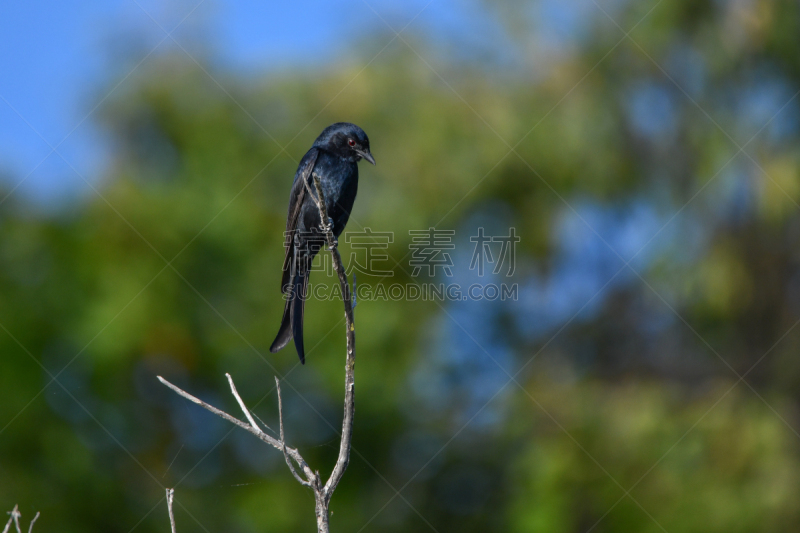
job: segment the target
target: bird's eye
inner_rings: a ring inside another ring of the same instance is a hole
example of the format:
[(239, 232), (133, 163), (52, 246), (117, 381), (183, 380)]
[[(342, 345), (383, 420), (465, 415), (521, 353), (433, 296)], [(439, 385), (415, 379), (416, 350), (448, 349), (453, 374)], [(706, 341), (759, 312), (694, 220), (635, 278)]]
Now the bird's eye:
[(348, 140), (348, 144), (350, 147), (354, 147), (356, 144), (355, 140), (351, 139)]

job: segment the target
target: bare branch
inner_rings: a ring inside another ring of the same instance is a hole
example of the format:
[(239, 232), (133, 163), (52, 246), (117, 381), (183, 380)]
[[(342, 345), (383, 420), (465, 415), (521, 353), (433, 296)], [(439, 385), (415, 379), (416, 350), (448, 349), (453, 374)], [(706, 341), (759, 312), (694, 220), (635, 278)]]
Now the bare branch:
[[(306, 190), (311, 198), (319, 208), (319, 204), (318, 196), (315, 196), (309, 184), (308, 180), (304, 180), (304, 185)], [(313, 173), (313, 168), (311, 174), (312, 178), (315, 182), (319, 180)], [(327, 218), (321, 220), (324, 225), (327, 219)]]
[[(345, 373), (345, 394), (344, 413), (339, 455), (335, 466), (323, 489), (325, 498), (328, 501), (343, 475), (348, 465), (352, 441), (353, 421), (355, 408), (354, 401), (355, 332), (352, 300), (348, 281), (331, 227), (328, 225), (322, 228), (326, 231), (326, 235), (333, 262), (333, 266), (339, 277), (345, 311), (346, 341), (347, 347)], [(313, 175), (314, 182), (317, 193), (317, 204), (322, 221), (327, 221), (328, 217), (324, 194), (318, 177)]]
[(225, 373), (226, 376), (229, 382), (232, 393), (236, 399), (240, 407), (253, 428), (261, 431), (258, 425), (257, 425), (250, 412), (245, 405), (243, 401), (239, 395), (231, 376), (229, 373)]
[[(352, 292), (338, 251), (332, 223), (328, 216), (324, 195), (319, 178), (312, 174), (316, 190), (316, 198), (312, 191), (308, 180), (304, 180), (304, 185), (310, 197), (315, 201), (319, 211), (322, 231), (325, 235), (328, 247), (332, 256), (334, 270), (338, 275), (345, 312), (346, 342), (345, 389), (344, 412), (339, 453), (336, 463), (327, 482), (323, 485), (318, 471), (313, 471), (297, 450), (286, 446), (281, 393), (279, 379), (275, 378), (277, 388), (280, 431), (280, 441), (265, 433), (256, 422), (238, 393), (230, 374), (226, 374), (232, 393), (249, 423), (244, 422), (186, 392), (159, 376), (159, 381), (181, 396), (249, 432), (282, 452), (292, 475), (301, 485), (312, 488), (315, 498), (315, 512), (317, 520), (318, 533), (329, 533), (329, 505), (332, 494), (341, 480), (348, 465), (352, 443), (353, 421), (355, 408), (354, 399), (355, 333), (353, 308), (357, 305), (354, 297), (356, 288), (354, 276)], [(171, 522), (175, 533), (171, 489), (167, 489), (167, 493)], [(305, 475), (305, 479), (299, 474), (292, 463), (293, 461), (299, 466)]]
[(21, 519), (21, 514), (18, 509), (18, 505), (15, 505), (15, 506), (11, 513), (11, 518), (13, 521), (15, 525), (17, 532), (17, 533), (21, 533), (21, 532), (19, 521), (20, 517)]
[[(333, 251), (336, 247), (336, 240), (333, 234), (333, 229), (328, 223), (329, 218), (328, 216), (324, 193), (323, 193), (319, 177), (312, 173), (312, 175), (317, 193), (315, 201), (319, 211), (321, 222), (321, 228), (325, 233), (329, 248)], [(334, 258), (334, 270), (341, 264), (337, 265)], [(314, 195), (311, 195), (313, 200)]]
[[(15, 505), (12, 511), (8, 513), (10, 517), (2, 532), (3, 533), (8, 533), (13, 522), (17, 533), (21, 533), (20, 521), (21, 517), (21, 513), (19, 512), (18, 505)], [(28, 533), (32, 533), (34, 525), (41, 515), (38, 511), (30, 523)]]
[(280, 384), (279, 380), (276, 376), (275, 378), (278, 400), (279, 419), (280, 431), (280, 439), (282, 446), (282, 450), (286, 463), (296, 480), (305, 486), (312, 487), (312, 482), (302, 479), (300, 475), (296, 471), (292, 462), (286, 451), (283, 418), (282, 402)]
[[(161, 376), (157, 376), (157, 379), (163, 384), (181, 396), (228, 421), (260, 437), (263, 432), (220, 410), (203, 401), (174, 385)], [(274, 440), (274, 442), (266, 441), (270, 444), (276, 447), (280, 447), (278, 441), (273, 439), (267, 435), (269, 439)]]
[(356, 287), (357, 289), (356, 282), (356, 274), (357, 273), (353, 272), (352, 294), (351, 301), (352, 309), (355, 310), (357, 304)]
[(39, 518), (40, 516), (40, 511), (39, 513), (38, 511), (30, 523), (28, 533), (32, 533), (34, 525)]
[(174, 488), (166, 488), (166, 495), (168, 507), (168, 511), (170, 520), (171, 530), (172, 533), (176, 533), (176, 527), (173, 509), (174, 492)]
[(15, 505), (14, 509), (9, 513), (10, 517), (5, 527), (4, 528), (2, 533), (8, 533), (9, 530), (16, 517), (18, 517), (19, 513), (18, 510), (18, 505)]
[[(157, 376), (160, 382), (175, 392), (179, 395), (230, 422), (246, 430), (268, 444), (280, 451), (283, 451), (283, 444), (260, 429), (242, 421), (184, 391), (160, 376)], [(305, 461), (296, 449), (290, 447), (286, 447), (286, 451), (289, 455), (302, 469), (307, 476), (313, 471), (308, 467)]]

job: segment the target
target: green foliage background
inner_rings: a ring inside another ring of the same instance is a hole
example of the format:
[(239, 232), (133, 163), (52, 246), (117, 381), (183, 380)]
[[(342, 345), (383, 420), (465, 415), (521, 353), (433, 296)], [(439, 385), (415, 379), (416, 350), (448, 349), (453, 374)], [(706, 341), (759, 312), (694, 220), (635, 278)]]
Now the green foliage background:
[[(657, 217), (645, 262), (631, 262), (638, 276), (623, 268), (639, 248), (610, 257), (623, 282), (603, 285), (590, 308), (533, 336), (524, 334), (538, 293), (521, 290), (522, 302), (480, 308), (465, 326), (457, 304), (415, 301), (362, 301), (358, 307), (357, 416), (352, 463), (333, 500), (333, 531), (694, 532), (794, 531), (800, 517), (800, 440), (798, 436), (798, 238), (800, 228), (797, 102), (785, 104), (800, 86), (799, 7), (791, 1), (710, 2), (623, 3), (613, 14), (621, 29), (599, 12), (571, 52), (536, 62), (534, 31), (516, 18), (516, 1), (491, 6), (511, 33), (519, 68), (502, 69), (489, 60), (465, 61), (420, 33), (397, 39), (373, 62), (361, 50), (379, 50), (393, 35), (378, 35), (353, 47), (358, 60), (319, 72), (289, 71), (254, 80), (178, 53), (151, 60), (97, 112), (115, 157), (105, 177), (80, 199), (46, 212), (12, 194), (0, 207), (0, 504), (10, 509), (18, 501), (25, 516), (43, 512), (36, 531), (167, 531), (163, 486), (176, 486), (179, 531), (311, 531), (314, 497), (291, 478), (278, 454), (178, 399), (155, 382), (158, 373), (216, 405), (235, 412), (223, 375), (230, 371), (253, 410), (273, 428), (277, 418), (272, 376), (284, 375), (288, 437), (314, 467), (328, 473), (335, 459), (341, 412), (344, 348), (340, 303), (310, 301), (306, 319), (307, 366), (299, 368), (293, 352), (267, 353), (283, 308), (278, 290), (286, 200), (296, 163), (323, 127), (339, 119), (357, 123), (369, 133), (378, 167), (362, 166), (359, 197), (348, 228), (394, 232), (392, 278), (364, 283), (408, 283), (408, 231), (432, 226), (464, 232), (481, 212), (521, 235), (514, 281), (522, 285), (559, 273), (559, 229), (569, 216), (605, 254), (609, 238), (581, 206), (614, 213), (628, 205), (646, 205)], [(668, 97), (670, 126), (648, 135), (637, 129), (627, 106), (641, 84), (651, 84)], [(771, 81), (785, 88), (765, 114), (748, 114), (747, 95)], [(694, 85), (675, 57), (693, 57), (703, 65), (702, 81)], [(747, 184), (741, 203), (729, 201), (736, 184)], [(488, 385), (472, 376), (494, 376)]]

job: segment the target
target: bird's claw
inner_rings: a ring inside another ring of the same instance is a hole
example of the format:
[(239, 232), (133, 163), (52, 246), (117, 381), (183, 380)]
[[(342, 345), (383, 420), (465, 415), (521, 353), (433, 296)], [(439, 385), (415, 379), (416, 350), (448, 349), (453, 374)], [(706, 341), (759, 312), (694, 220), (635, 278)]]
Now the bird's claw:
[(333, 229), (333, 222), (332, 218), (329, 217), (327, 223), (325, 223), (321, 224), (321, 227), (324, 233), (332, 233)]

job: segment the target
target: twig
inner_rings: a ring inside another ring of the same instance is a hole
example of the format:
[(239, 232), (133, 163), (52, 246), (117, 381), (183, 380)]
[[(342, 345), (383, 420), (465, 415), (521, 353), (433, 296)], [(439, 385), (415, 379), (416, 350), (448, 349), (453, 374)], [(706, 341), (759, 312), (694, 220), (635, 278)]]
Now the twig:
[(174, 490), (173, 488), (166, 488), (166, 495), (168, 507), (168, 511), (170, 520), (171, 530), (172, 533), (176, 533), (176, 528), (174, 514), (173, 510)]
[(17, 532), (20, 533), (22, 532), (20, 530), (19, 519), (21, 515), (18, 509), (18, 505), (16, 505), (10, 513), (10, 517), (9, 521), (5, 527), (3, 533), (6, 533), (9, 529), (13, 521), (14, 525), (15, 524)]
[(280, 427), (280, 439), (282, 446), (282, 450), (286, 463), (296, 480), (305, 486), (311, 487), (313, 485), (309, 481), (302, 479), (300, 475), (296, 471), (286, 451), (284, 430), (281, 392), (279, 379), (275, 377), (276, 388), (278, 399), (279, 423)]
[[(324, 495), (328, 501), (343, 475), (348, 465), (352, 439), (353, 420), (355, 408), (354, 401), (355, 332), (353, 309), (349, 284), (347, 278), (331, 227), (327, 225), (326, 235), (332, 256), (334, 269), (338, 273), (345, 311), (346, 340), (345, 393), (345, 400), (341, 442), (338, 459), (333, 471), (324, 488)], [(327, 221), (328, 217), (325, 199), (319, 178), (313, 175), (317, 196), (317, 205), (319, 210), (321, 221)]]
[(8, 533), (10, 527), (14, 521), (15, 517), (18, 513), (18, 507), (16, 504), (14, 508), (10, 513), (6, 513), (11, 515), (5, 527), (4, 528), (2, 533)]
[(11, 516), (14, 522), (17, 532), (17, 533), (21, 533), (21, 527), (20, 529), (19, 519), (21, 518), (21, 514), (18, 509), (18, 505), (15, 505), (15, 506), (11, 513)]
[[(304, 186), (309, 195), (319, 208), (319, 199), (318, 201), (319, 196), (315, 197), (315, 196), (311, 188), (308, 180), (304, 180)], [(312, 178), (315, 182), (319, 179), (314, 175), (312, 169)], [(321, 219), (321, 223), (324, 225), (328, 219)]]
[[(161, 376), (157, 376), (160, 382), (181, 396), (228, 421), (246, 430), (268, 444), (280, 451), (284, 448), (281, 442), (267, 434), (259, 428), (243, 422), (227, 413), (216, 408), (192, 395), (169, 382)], [(311, 470), (297, 450), (286, 446), (286, 450), (289, 455), (301, 468), (307, 475)]]
[(30, 523), (28, 533), (32, 533), (34, 525), (39, 518), (40, 516), (40, 511), (39, 513), (38, 511)]
[(231, 376), (229, 373), (225, 373), (226, 376), (229, 382), (232, 393), (236, 399), (240, 407), (253, 428), (260, 431), (260, 429), (253, 418), (250, 412), (245, 405), (243, 401), (239, 395), (237, 391)]
[[(19, 512), (18, 505), (15, 505), (12, 511), (8, 513), (10, 517), (3, 530), (2, 533), (8, 533), (10, 528), (13, 522), (17, 533), (21, 533), (21, 529), (19, 521), (21, 517), (21, 513)], [(28, 533), (32, 533), (34, 525), (41, 515), (38, 511), (30, 523)]]

